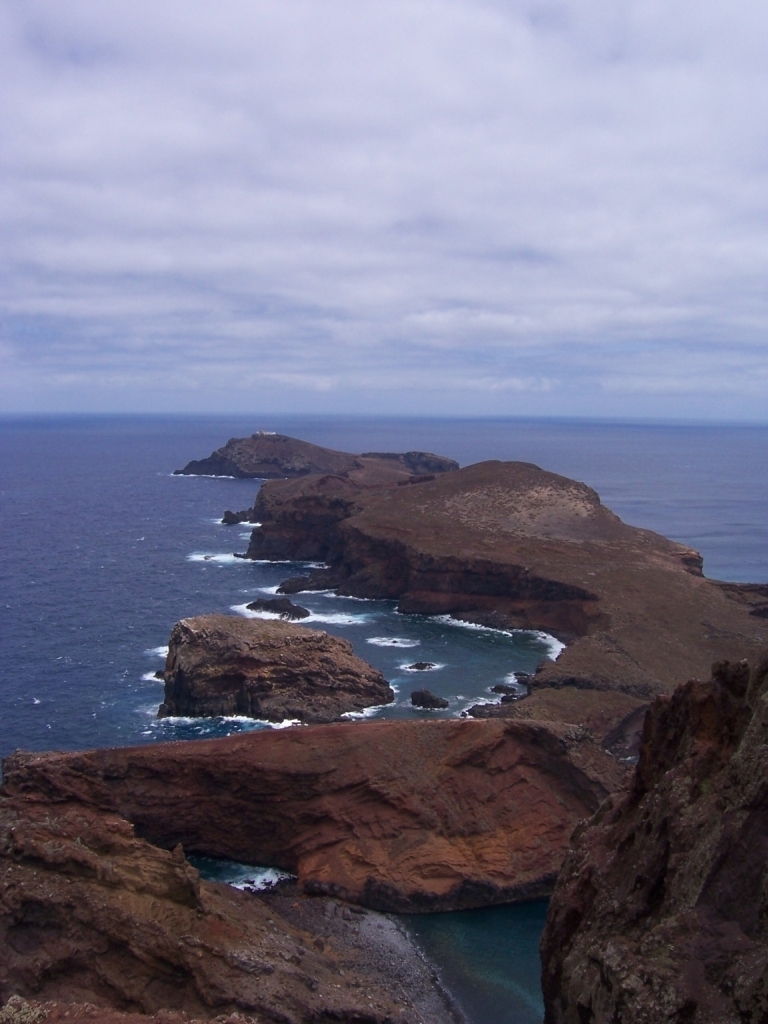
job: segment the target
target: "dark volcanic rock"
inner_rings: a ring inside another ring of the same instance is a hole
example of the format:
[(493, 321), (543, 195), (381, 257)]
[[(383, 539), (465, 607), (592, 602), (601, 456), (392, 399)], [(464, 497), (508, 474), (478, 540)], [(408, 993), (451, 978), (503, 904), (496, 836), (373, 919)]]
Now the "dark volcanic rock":
[(293, 604), (288, 598), (284, 598), (258, 599), (247, 604), (247, 608), (252, 611), (263, 611), (279, 615), (282, 619), (295, 621), (309, 617), (310, 613), (307, 609)]
[(243, 715), (274, 722), (293, 718), (303, 722), (326, 722), (338, 719), (341, 714), (391, 702), (395, 696), (382, 674), (354, 654), (351, 643), (319, 631), (275, 620), (245, 619), (238, 616), (210, 615), (181, 620), (172, 630), (165, 672), (165, 697), (158, 716), (194, 716)]
[(646, 718), (638, 765), (628, 794), (609, 799), (592, 820), (576, 830), (553, 897), (541, 946), (547, 1024), (655, 1024), (662, 1021), (691, 1024), (739, 1024), (768, 1021), (768, 711), (768, 655), (751, 670), (746, 662), (716, 664), (711, 682), (688, 681), (671, 695), (655, 700)]
[[(40, 792), (15, 797), (0, 789), (0, 1004), (15, 994), (46, 1002), (38, 1016), (18, 1000), (0, 1018), (8, 1024), (32, 1024), (36, 1021), (91, 1021), (95, 1024), (139, 1024), (150, 1017), (121, 1017), (116, 1011), (153, 1015), (158, 1024), (182, 1024), (190, 1018), (234, 1024), (308, 1024), (326, 1020), (386, 1024), (419, 1020), (405, 995), (394, 988), (389, 973), (377, 969), (351, 938), (335, 935), (333, 945), (319, 952), (315, 935), (290, 921), (260, 899), (227, 886), (203, 882), (178, 847), (172, 852), (158, 848), (134, 834), (133, 826), (117, 814), (70, 800), (47, 800)], [(342, 970), (361, 987), (338, 985)], [(136, 794), (143, 785), (134, 779)]]
[(296, 874), (303, 891), (333, 895), (377, 909), (399, 912), (449, 910), (538, 897), (550, 892), (573, 828), (626, 780), (628, 771), (576, 729), (552, 723), (434, 720), (345, 724), (247, 733), (216, 740), (200, 740), (67, 754), (14, 754), (3, 763), (3, 793), (53, 805), (72, 800), (124, 816), (149, 841), (172, 850), (179, 842), (190, 853), (278, 867)]
[(225, 525), (236, 525), (244, 523), (256, 523), (255, 513), (253, 507), (235, 512), (227, 510), (223, 513), (221, 522)]
[(434, 669), (437, 667), (435, 663), (419, 661), (406, 666), (406, 670), (411, 671), (429, 671)]
[(531, 688), (567, 688), (609, 693), (620, 690), (641, 702), (673, 689), (679, 679), (706, 673), (712, 661), (757, 654), (768, 642), (768, 620), (752, 613), (766, 603), (758, 591), (724, 587), (703, 577), (697, 552), (656, 534), (627, 525), (601, 504), (598, 494), (585, 485), (525, 463), (486, 462), (447, 473), (413, 487), (365, 487), (351, 477), (318, 477), (266, 483), (258, 494), (255, 507), (260, 526), (253, 531), (247, 554), (251, 558), (320, 560), (328, 564), (301, 583), (303, 589), (335, 588), (338, 593), (361, 597), (395, 599), (404, 613), (443, 614), (496, 627), (544, 630), (568, 642), (557, 661), (545, 661), (530, 683)]
[[(178, 475), (206, 475), (266, 479), (302, 477), (311, 474), (333, 474), (344, 475), (356, 470), (372, 469), (376, 464), (383, 476), (393, 477), (392, 482), (415, 475), (441, 473), (458, 468), (458, 462), (424, 452), (370, 454), (362, 456), (332, 450), (280, 434), (260, 431), (247, 438), (233, 438), (206, 459), (190, 461), (183, 469), (174, 471)], [(226, 522), (241, 522), (249, 520), (233, 518)], [(234, 518), (244, 513), (228, 513)]]
[(411, 702), (413, 706), (426, 709), (444, 709), (449, 707), (449, 702), (443, 698), (436, 696), (426, 689), (422, 689), (411, 692)]

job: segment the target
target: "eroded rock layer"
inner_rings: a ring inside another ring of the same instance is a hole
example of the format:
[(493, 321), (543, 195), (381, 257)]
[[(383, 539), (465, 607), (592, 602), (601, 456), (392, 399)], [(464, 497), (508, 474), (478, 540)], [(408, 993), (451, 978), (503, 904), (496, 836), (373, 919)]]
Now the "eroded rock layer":
[(331, 722), (348, 713), (391, 702), (395, 694), (380, 672), (355, 655), (350, 642), (286, 622), (215, 614), (184, 619), (175, 625), (170, 638), (165, 671), (165, 693), (159, 716), (242, 716), (269, 721)]
[[(387, 975), (376, 970), (353, 941), (316, 942), (316, 936), (291, 923), (255, 896), (201, 880), (178, 847), (172, 854), (136, 837), (133, 826), (117, 815), (70, 801), (47, 801), (40, 793), (14, 797), (0, 789), (0, 1004), (13, 995), (57, 1001), (57, 1005), (9, 1008), (7, 1019), (27, 1024), (47, 1018), (119, 1022), (118, 1014), (91, 1012), (95, 1006), (158, 1016), (157, 1021), (180, 1024), (187, 1015), (202, 1021), (234, 1015), (231, 1022), (298, 1024), (325, 1021), (403, 1023), (421, 1021), (405, 993)], [(67, 1002), (81, 1005), (62, 1009)]]
[(625, 782), (627, 770), (578, 731), (563, 725), (528, 722), (436, 720), (421, 722), (383, 722), (264, 731), (220, 739), (64, 754), (16, 754), (4, 761), (4, 793), (37, 796), (54, 801), (74, 801), (124, 816), (150, 841), (170, 850), (180, 843), (189, 852), (282, 868), (296, 874), (304, 891), (333, 894), (376, 909), (396, 911), (449, 910), (538, 897), (551, 891), (575, 823), (593, 812), (602, 800)]
[(609, 799), (592, 820), (577, 829), (553, 896), (542, 942), (543, 980), (547, 1024), (741, 1024), (768, 1021), (768, 655), (751, 669), (746, 662), (715, 664), (711, 682), (691, 681), (653, 703), (646, 721), (638, 766), (629, 793)]
[(401, 612), (451, 615), (492, 626), (546, 630), (569, 644), (556, 662), (547, 662), (530, 682), (534, 688), (567, 686), (602, 691), (620, 690), (642, 701), (673, 688), (680, 679), (707, 673), (712, 661), (754, 655), (768, 643), (768, 621), (761, 611), (764, 598), (736, 586), (724, 587), (703, 577), (699, 553), (651, 532), (629, 526), (602, 505), (592, 488), (525, 463), (485, 462), (403, 487), (364, 487), (349, 478), (318, 476), (264, 484), (254, 510), (261, 525), (254, 530), (247, 553), (252, 558), (323, 559), (329, 567), (283, 585), (284, 593), (332, 586), (352, 596), (398, 599)]

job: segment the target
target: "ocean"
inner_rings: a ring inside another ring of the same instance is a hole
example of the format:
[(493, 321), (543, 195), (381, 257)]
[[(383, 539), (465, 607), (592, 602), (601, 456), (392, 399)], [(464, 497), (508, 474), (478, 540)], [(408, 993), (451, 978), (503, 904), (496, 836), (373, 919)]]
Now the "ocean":
[[(297, 571), (295, 566), (247, 563), (232, 556), (247, 546), (248, 529), (220, 525), (222, 511), (251, 505), (258, 482), (172, 476), (188, 460), (205, 456), (231, 438), (265, 428), (348, 451), (427, 450), (458, 459), (462, 465), (489, 459), (520, 459), (586, 482), (628, 523), (653, 529), (702, 551), (707, 576), (743, 582), (768, 582), (768, 427), (623, 424), (573, 421), (307, 418), (253, 416), (224, 418), (102, 417), (13, 418), (0, 420), (0, 757), (15, 749), (72, 749), (214, 735), (263, 726), (242, 720), (156, 719), (163, 688), (156, 678), (172, 626), (179, 618), (205, 612), (238, 610)], [(375, 714), (410, 718), (409, 693), (422, 684), (449, 700), (448, 716), (490, 696), (489, 688), (557, 653), (558, 643), (545, 635), (472, 629), (446, 621), (397, 614), (392, 602), (363, 602), (316, 593), (299, 599), (312, 613), (309, 623), (351, 640), (358, 654), (381, 669), (397, 690), (396, 704)], [(407, 925), (446, 977), (471, 1020), (480, 1024), (533, 1024), (541, 1019), (537, 945), (546, 905), (539, 903), (408, 920)], [(438, 666), (426, 675), (409, 669), (416, 660)]]

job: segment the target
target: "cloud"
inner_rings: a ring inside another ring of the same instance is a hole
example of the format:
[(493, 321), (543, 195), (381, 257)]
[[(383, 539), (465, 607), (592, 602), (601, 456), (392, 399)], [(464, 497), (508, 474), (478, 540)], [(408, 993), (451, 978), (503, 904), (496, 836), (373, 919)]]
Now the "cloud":
[(768, 151), (768, 14), (763, 5), (606, 0), (437, 0), (325, 1), (179, 0), (6, 0), (0, 4), (0, 208), (3, 260), (0, 409), (165, 409), (221, 411), (256, 408), (393, 412), (714, 415), (766, 418), (758, 388), (768, 373)]

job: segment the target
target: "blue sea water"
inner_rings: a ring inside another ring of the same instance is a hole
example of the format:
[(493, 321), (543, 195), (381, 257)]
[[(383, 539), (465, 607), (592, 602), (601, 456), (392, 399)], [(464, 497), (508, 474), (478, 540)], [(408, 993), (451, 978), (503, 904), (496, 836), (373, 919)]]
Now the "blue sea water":
[[(252, 481), (174, 477), (171, 471), (223, 444), (226, 439), (266, 428), (349, 451), (425, 449), (452, 456), (464, 464), (489, 459), (521, 459), (588, 482), (623, 519), (693, 545), (703, 552), (707, 576), (747, 582), (768, 582), (768, 426), (662, 426), (526, 420), (386, 420), (269, 417), (193, 418), (72, 417), (0, 420), (0, 756), (14, 749), (69, 749), (221, 734), (259, 725), (233, 720), (156, 720), (162, 689), (155, 677), (172, 624), (182, 616), (241, 607), (296, 572), (296, 566), (251, 564), (231, 557), (247, 545), (247, 528), (221, 526), (221, 511), (251, 505), (258, 485)], [(449, 716), (478, 699), (490, 699), (489, 687), (555, 653), (552, 642), (542, 635), (487, 632), (418, 616), (399, 616), (390, 602), (362, 602), (317, 594), (301, 596), (316, 625), (351, 640), (359, 654), (379, 667), (398, 690), (397, 704), (378, 713), (411, 718), (410, 690), (425, 685), (450, 700)], [(536, 948), (543, 904), (426, 918), (412, 926), (431, 955), (444, 967), (473, 1021), (489, 1024), (531, 1024), (541, 1018)], [(414, 661), (431, 661), (440, 667), (426, 675), (408, 671)]]

